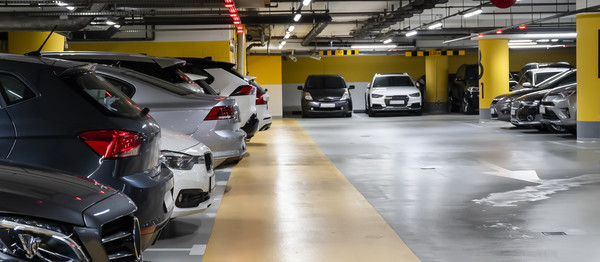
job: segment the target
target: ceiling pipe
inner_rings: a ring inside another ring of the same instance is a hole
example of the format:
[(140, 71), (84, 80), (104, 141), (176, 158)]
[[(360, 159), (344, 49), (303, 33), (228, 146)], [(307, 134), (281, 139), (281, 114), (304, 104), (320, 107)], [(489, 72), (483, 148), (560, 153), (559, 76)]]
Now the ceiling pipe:
[[(0, 17), (0, 31), (51, 31), (55, 25), (56, 27), (56, 31), (77, 31), (87, 26), (93, 19), (93, 17), (74, 17), (76, 18), (68, 17), (33, 17), (25, 15), (1, 14)], [(99, 12), (106, 8), (107, 5), (103, 4), (93, 4), (88, 11), (95, 12)]]
[(311, 42), (327, 27), (328, 23), (329, 22), (322, 22), (314, 25), (312, 29), (309, 32), (304, 38), (304, 39), (301, 43), (302, 46), (306, 46), (311, 45)]

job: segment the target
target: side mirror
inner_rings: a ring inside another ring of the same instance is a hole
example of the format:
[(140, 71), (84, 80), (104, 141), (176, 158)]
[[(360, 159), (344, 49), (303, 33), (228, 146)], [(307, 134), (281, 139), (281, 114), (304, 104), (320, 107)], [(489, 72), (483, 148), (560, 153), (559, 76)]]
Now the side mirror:
[(526, 82), (521, 85), (525, 88), (531, 88), (532, 86), (530, 82)]
[(354, 85), (350, 85), (349, 88), (350, 89), (355, 89), (355, 86)]
[(369, 89), (371, 88), (371, 83), (368, 83), (366, 88)]
[(297, 89), (299, 90), (303, 90), (303, 86), (298, 86)]

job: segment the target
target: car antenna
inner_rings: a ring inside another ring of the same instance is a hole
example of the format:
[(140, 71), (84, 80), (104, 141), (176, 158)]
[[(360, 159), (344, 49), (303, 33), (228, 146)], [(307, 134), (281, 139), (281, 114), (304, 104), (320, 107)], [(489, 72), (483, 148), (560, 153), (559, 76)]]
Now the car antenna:
[(38, 50), (25, 53), (25, 55), (30, 56), (38, 56), (38, 58), (41, 54), (41, 51), (50, 37), (56, 29), (57, 27), (57, 25), (55, 25), (47, 37)]

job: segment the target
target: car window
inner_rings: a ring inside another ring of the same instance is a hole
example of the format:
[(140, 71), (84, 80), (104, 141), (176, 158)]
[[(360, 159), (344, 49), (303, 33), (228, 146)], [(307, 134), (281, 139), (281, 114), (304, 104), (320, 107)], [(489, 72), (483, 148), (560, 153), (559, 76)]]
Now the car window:
[(213, 76), (209, 73), (203, 69), (198, 66), (190, 64), (186, 64), (185, 66), (180, 67), (180, 71), (181, 70), (186, 73), (190, 73), (199, 75), (207, 77), (206, 81), (205, 79), (204, 81), (208, 84), (212, 84), (214, 81), (215, 80)]
[(557, 72), (540, 72), (542, 73), (538, 73), (533, 77), (535, 77), (534, 82), (537, 83), (543, 82), (545, 80), (557, 74)]
[(128, 83), (121, 80), (110, 77), (109, 76), (103, 75), (104, 78), (108, 81), (114, 86), (118, 88), (126, 95), (131, 98), (132, 98), (135, 93), (135, 89), (133, 85), (131, 85)]
[(181, 86), (156, 78), (152, 76), (134, 71), (127, 71), (122, 74), (124, 74), (133, 77), (139, 80), (163, 89), (167, 91), (175, 93), (182, 96), (201, 92), (197, 89), (193, 89), (190, 85)]
[(381, 77), (381, 76), (376, 78), (374, 82), (373, 87), (378, 87), (399, 86), (415, 86), (409, 76), (385, 76)]
[(12, 105), (35, 97), (35, 94), (30, 88), (17, 78), (15, 76), (7, 74), (0, 74), (0, 85), (1, 87), (0, 92), (5, 101), (7, 105)]
[(561, 86), (573, 83), (576, 83), (577, 79), (577, 75), (578, 74), (574, 73), (560, 81), (558, 85), (557, 83), (557, 86)]
[(528, 71), (530, 72), (527, 72), (523, 75), (522, 76), (519, 81), (519, 85), (523, 85), (526, 81), (527, 82), (531, 83), (531, 78), (532, 72)]
[(114, 86), (106, 79), (95, 73), (79, 71), (75, 73), (66, 75), (64, 77), (73, 88), (80, 91), (87, 98), (106, 110), (117, 115), (135, 118), (136, 117), (141, 117), (141, 109), (122, 92), (118, 88)]
[(336, 89), (345, 88), (346, 86), (344, 81), (341, 77), (335, 76), (321, 76), (317, 77), (309, 77), (305, 86), (305, 89)]

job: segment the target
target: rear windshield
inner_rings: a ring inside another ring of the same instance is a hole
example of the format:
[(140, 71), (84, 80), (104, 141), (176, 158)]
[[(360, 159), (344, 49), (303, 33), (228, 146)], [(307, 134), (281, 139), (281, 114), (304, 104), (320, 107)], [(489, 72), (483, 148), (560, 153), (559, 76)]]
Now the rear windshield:
[(134, 71), (128, 71), (123, 73), (124, 74), (133, 77), (142, 81), (158, 87), (170, 92), (172, 92), (182, 96), (197, 93), (203, 93), (198, 88), (198, 86), (194, 86), (188, 85), (177, 85), (154, 77), (149, 75), (144, 74)]
[(344, 81), (341, 77), (335, 76), (321, 76), (317, 77), (309, 77), (305, 86), (305, 89), (338, 89), (345, 88), (346, 86)]
[(96, 104), (117, 115), (134, 118), (141, 117), (141, 109), (123, 93), (104, 78), (95, 73), (89, 72), (83, 73), (73, 74), (66, 76), (68, 82), (70, 82), (72, 87), (76, 88), (81, 91), (83, 91), (84, 96), (95, 102)]
[(412, 81), (409, 76), (386, 76), (382, 77), (377, 77), (374, 81), (373, 87), (381, 87), (400, 86), (414, 86), (413, 82)]

